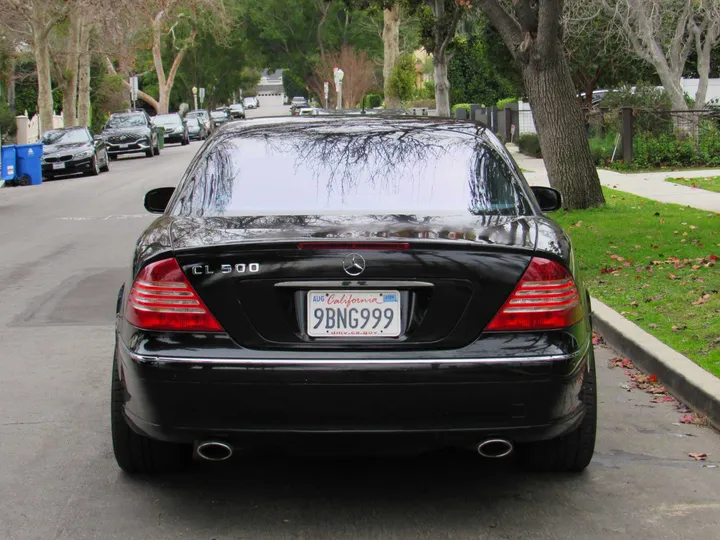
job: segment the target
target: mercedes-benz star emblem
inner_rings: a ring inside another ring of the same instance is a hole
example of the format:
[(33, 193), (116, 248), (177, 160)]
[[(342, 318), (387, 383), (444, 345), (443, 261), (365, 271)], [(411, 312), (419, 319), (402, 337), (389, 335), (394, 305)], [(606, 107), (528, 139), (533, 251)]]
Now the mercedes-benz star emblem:
[(364, 258), (360, 255), (356, 253), (352, 253), (346, 257), (343, 261), (343, 268), (346, 273), (351, 276), (359, 276), (365, 269), (366, 263)]

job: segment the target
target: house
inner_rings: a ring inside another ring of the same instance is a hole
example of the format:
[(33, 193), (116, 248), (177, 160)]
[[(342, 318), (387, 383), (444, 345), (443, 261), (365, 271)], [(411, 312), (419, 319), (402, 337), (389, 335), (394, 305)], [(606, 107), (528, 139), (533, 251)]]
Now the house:
[(280, 106), (284, 104), (286, 100), (284, 92), (282, 75), (283, 69), (273, 70), (264, 69), (261, 75), (260, 81), (257, 87), (257, 95), (262, 105), (275, 106)]

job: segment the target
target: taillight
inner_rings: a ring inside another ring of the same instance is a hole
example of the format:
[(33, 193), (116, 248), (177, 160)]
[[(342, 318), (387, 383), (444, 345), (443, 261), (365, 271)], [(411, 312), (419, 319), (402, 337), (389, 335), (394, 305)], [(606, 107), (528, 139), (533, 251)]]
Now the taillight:
[(129, 294), (125, 315), (128, 322), (139, 328), (150, 330), (175, 331), (216, 332), (223, 330), (187, 280), (176, 259), (172, 258), (151, 263), (140, 271)]
[(583, 319), (583, 309), (578, 291), (574, 281), (568, 270), (562, 264), (542, 258), (533, 258), (519, 283), (501, 309), (487, 327), (486, 331), (548, 330), (566, 328), (575, 324)]

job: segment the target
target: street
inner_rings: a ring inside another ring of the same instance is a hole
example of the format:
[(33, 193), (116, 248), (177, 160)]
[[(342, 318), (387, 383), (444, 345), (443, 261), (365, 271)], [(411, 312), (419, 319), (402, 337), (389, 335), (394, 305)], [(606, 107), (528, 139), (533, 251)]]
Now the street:
[[(69, 539), (136, 540), (327, 539), (442, 539), (672, 539), (717, 540), (720, 522), (720, 435), (708, 428), (677, 423), (682, 415), (672, 403), (651, 403), (652, 395), (626, 387), (630, 380), (621, 368), (609, 368), (608, 361), (615, 353), (600, 345), (597, 349), (600, 407), (597, 449), (592, 465), (580, 476), (523, 473), (512, 460), (484, 460), (475, 455), (451, 452), (408, 458), (240, 457), (226, 464), (200, 464), (186, 474), (149, 479), (130, 478), (119, 471), (112, 456), (109, 422), (109, 395), (116, 293), (130, 266), (133, 247), (138, 235), (154, 218), (143, 209), (143, 194), (152, 187), (175, 186), (201, 144), (195, 141), (189, 147), (167, 146), (158, 158), (126, 157), (111, 163), (111, 171), (96, 177), (70, 177), (34, 187), (0, 189), (0, 334), (2, 369), (0, 380), (0, 540)], [(248, 112), (249, 117), (288, 112), (263, 108)], [(694, 461), (688, 453), (709, 453), (708, 461)]]

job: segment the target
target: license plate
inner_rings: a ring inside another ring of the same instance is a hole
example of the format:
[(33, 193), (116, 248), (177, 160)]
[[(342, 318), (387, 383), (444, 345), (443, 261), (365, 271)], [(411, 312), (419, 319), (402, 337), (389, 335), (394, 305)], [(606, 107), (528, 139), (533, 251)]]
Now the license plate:
[(53, 168), (54, 170), (63, 169), (67, 166), (66, 165), (65, 163), (53, 163)]
[(119, 144), (118, 147), (122, 149), (123, 148), (127, 148), (131, 145), (127, 144)]
[(315, 290), (307, 292), (307, 334), (312, 337), (396, 337), (400, 335), (401, 326), (400, 295), (399, 291), (389, 290), (355, 291), (332, 291)]

